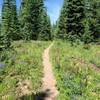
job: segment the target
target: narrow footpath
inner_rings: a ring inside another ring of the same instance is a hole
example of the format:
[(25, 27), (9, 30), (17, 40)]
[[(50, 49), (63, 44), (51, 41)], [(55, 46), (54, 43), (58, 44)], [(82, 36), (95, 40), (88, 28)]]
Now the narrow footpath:
[(43, 54), (43, 61), (44, 71), (43, 84), (43, 91), (45, 91), (49, 92), (48, 96), (44, 98), (46, 99), (43, 100), (56, 100), (56, 98), (58, 94), (58, 92), (56, 88), (56, 80), (54, 76), (53, 70), (52, 69), (52, 65), (50, 61), (50, 54), (49, 56), (50, 49), (53, 45), (55, 43), (53, 43), (46, 49), (45, 50)]

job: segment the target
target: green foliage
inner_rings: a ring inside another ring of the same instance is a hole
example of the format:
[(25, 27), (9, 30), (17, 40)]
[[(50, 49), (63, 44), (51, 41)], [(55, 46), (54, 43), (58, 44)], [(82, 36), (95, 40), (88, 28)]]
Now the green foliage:
[(92, 4), (90, 5), (92, 5), (92, 9), (91, 14), (92, 14), (91, 18), (91, 22), (89, 23), (91, 23), (90, 28), (91, 31), (95, 40), (99, 38), (100, 38), (100, 1), (98, 0), (93, 0)]
[[(100, 1), (94, 0), (90, 1), (92, 0), (85, 0), (85, 9), (86, 21), (87, 21), (85, 25), (86, 26), (87, 26), (87, 22), (88, 24), (88, 28), (86, 27), (85, 26), (86, 30), (85, 28), (85, 33), (84, 33), (86, 36), (87, 39), (87, 35), (88, 35), (89, 40), (88, 38), (87, 41), (87, 42), (91, 41), (89, 42), (93, 41), (97, 41), (98, 38), (100, 38), (100, 27), (99, 29), (100, 26), (99, 21), (100, 13), (99, 15), (100, 11), (100, 7), (99, 9)], [(86, 43), (86, 39), (84, 40)]]
[(86, 20), (84, 26), (85, 24), (85, 30), (83, 35), (82, 36), (82, 41), (84, 41), (84, 43), (89, 43), (93, 41), (93, 35), (90, 30), (90, 25), (88, 21), (89, 20)]
[(5, 48), (9, 48), (11, 44), (11, 41), (17, 39), (18, 36), (17, 35), (18, 30), (17, 23), (18, 22), (17, 17), (16, 5), (15, 0), (9, 0), (11, 1), (7, 0), (4, 0), (3, 2), (2, 13), (2, 17), (1, 28), (0, 39), (2, 43), (5, 47)]
[(63, 39), (67, 39), (73, 42), (77, 40), (75, 39), (79, 39), (85, 43), (89, 43), (90, 42), (99, 40), (100, 36), (100, 9), (99, 5), (100, 7), (100, 1), (94, 0), (64, 0), (64, 2), (61, 12), (58, 22), (59, 22), (58, 25), (58, 32), (57, 37)]
[(0, 23), (0, 35), (1, 33), (1, 21)]
[[(100, 67), (100, 63), (99, 59), (100, 59), (99, 51), (100, 47), (96, 45), (90, 45), (92, 44), (86, 45), (81, 44), (76, 46), (72, 46), (69, 42), (59, 41), (57, 41), (52, 49), (51, 54), (52, 62), (54, 67), (53, 67), (55, 74), (57, 82), (57, 87), (59, 91), (60, 92), (58, 97), (57, 100), (73, 100), (71, 99), (80, 100), (93, 100), (91, 99), (96, 100), (94, 99), (99, 100), (100, 98), (100, 92), (99, 88), (100, 74), (97, 70), (93, 69), (92, 65), (94, 61), (95, 67)], [(97, 55), (99, 56), (96, 56)]]
[(52, 26), (52, 37), (53, 39), (57, 39), (58, 37), (58, 20), (55, 25), (54, 23)]
[(74, 39), (73, 37), (75, 37), (76, 40), (78, 38), (81, 37), (82, 34), (83, 36), (84, 30), (83, 20), (85, 16), (84, 11), (84, 1), (82, 0), (65, 0), (64, 3), (64, 5), (61, 12), (59, 23), (59, 33), (60, 37), (71, 40)]
[(39, 33), (38, 38), (40, 40), (51, 40), (51, 36), (52, 38), (51, 33), (51, 24), (49, 16), (47, 15), (47, 11), (43, 9), (42, 16), (41, 14), (42, 18), (41, 21), (42, 19), (42, 24), (41, 28), (42, 28)]
[(68, 1), (64, 0), (64, 3), (62, 8), (61, 11), (60, 17), (58, 23), (58, 35), (57, 33), (58, 36), (56, 37), (60, 38), (64, 38), (62, 39), (66, 38), (67, 32), (67, 2)]
[(11, 28), (11, 34), (10, 32), (11, 36), (10, 34), (11, 37), (9, 37), (13, 40), (18, 40), (19, 38), (19, 23), (18, 25), (19, 21), (18, 23), (17, 9), (16, 4), (16, 0), (10, 0), (10, 10), (11, 14), (10, 12), (11, 16), (10, 14), (11, 18), (11, 23), (10, 24), (12, 25), (8, 26)]
[[(12, 44), (12, 45), (14, 49), (13, 51), (6, 51), (2, 53), (2, 57), (0, 53), (0, 65), (2, 61), (2, 63), (6, 64), (6, 67), (2, 69), (0, 69), (0, 99), (2, 100), (5, 96), (5, 100), (9, 100), (10, 97), (11, 99), (10, 100), (14, 100), (20, 96), (24, 95), (22, 90), (21, 89), (22, 87), (24, 90), (24, 85), (27, 86), (28, 86), (28, 92), (26, 93), (30, 93), (32, 92), (36, 93), (40, 88), (42, 84), (43, 69), (42, 62), (42, 53), (44, 50), (49, 44), (49, 41), (48, 43), (44, 42), (27, 41), (17, 41)], [(20, 84), (24, 83), (23, 87)]]
[(11, 42), (10, 35), (11, 31), (10, 30), (10, 23), (11, 19), (10, 12), (11, 14), (10, 9), (10, 1), (8, 0), (4, 0), (2, 10), (2, 25), (1, 30), (0, 39), (3, 38), (3, 40), (6, 40), (8, 45), (6, 46), (9, 47), (10, 45), (10, 40)]
[(67, 26), (68, 34), (71, 35), (76, 35), (76, 37), (82, 37), (80, 36), (84, 33), (84, 29), (83, 20), (85, 15), (84, 12), (84, 1), (82, 0), (70, 0), (72, 1), (68, 0), (67, 2), (68, 2), (67, 8), (68, 6), (67, 15)]
[(50, 20), (47, 14), (47, 13), (44, 8), (44, 4), (43, 0), (38, 0), (38, 3), (37, 0), (22, 0), (19, 19), (20, 20), (20, 24), (21, 28), (22, 38), (28, 40), (28, 39), (32, 39), (37, 40), (37, 39), (42, 40), (50, 40), (51, 36), (51, 27)]
[[(28, 40), (32, 37), (30, 36), (34, 34), (35, 37), (34, 38), (36, 38), (35, 34), (36, 35), (36, 33), (34, 33), (33, 28), (34, 30), (33, 24), (34, 26), (34, 21), (36, 21), (36, 18), (34, 16), (35, 10), (34, 12), (35, 8), (35, 5), (32, 0), (27, 1), (29, 0), (22, 0), (21, 4), (20, 13), (19, 19), (20, 21), (20, 25), (21, 23), (20, 28), (21, 28), (20, 31), (21, 29), (22, 38), (26, 40)], [(38, 12), (37, 13), (38, 15)]]

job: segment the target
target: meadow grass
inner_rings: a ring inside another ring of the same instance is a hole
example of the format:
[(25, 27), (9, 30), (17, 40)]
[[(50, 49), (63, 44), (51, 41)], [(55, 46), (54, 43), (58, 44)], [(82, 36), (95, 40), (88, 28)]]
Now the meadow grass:
[(51, 55), (51, 60), (53, 64), (53, 67), (55, 74), (57, 82), (57, 86), (59, 93), (58, 99), (56, 100), (100, 100), (100, 72), (99, 72), (91, 67), (91, 63), (96, 65), (94, 66), (100, 68), (100, 46), (90, 44), (86, 45), (82, 44), (77, 45), (77, 44), (73, 46), (68, 42), (60, 41), (56, 41), (53, 47), (52, 46)]
[(3, 63), (5, 63), (6, 67), (1, 69), (0, 70), (0, 100), (16, 100), (14, 99), (22, 95), (25, 95), (25, 93), (29, 93), (32, 92), (36, 93), (41, 88), (43, 73), (42, 56), (42, 54), (44, 50), (50, 43), (50, 42), (28, 41), (17, 41), (12, 43), (13, 50), (8, 51), (4, 51), (1, 57), (2, 64)]

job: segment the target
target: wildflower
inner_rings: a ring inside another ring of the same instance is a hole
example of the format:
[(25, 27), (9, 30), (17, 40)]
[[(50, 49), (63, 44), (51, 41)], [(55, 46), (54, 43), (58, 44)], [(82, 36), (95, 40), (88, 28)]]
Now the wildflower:
[(0, 63), (0, 68), (4, 68), (6, 65), (2, 63)]

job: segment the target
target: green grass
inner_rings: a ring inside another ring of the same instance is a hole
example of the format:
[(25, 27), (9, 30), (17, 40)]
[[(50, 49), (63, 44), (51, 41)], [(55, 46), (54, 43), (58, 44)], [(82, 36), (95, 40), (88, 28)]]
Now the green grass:
[[(28, 89), (25, 90), (28, 90), (30, 92), (34, 92), (34, 93), (38, 91), (41, 87), (43, 74), (42, 57), (42, 54), (44, 50), (50, 43), (51, 42), (43, 42), (27, 41), (29, 42), (21, 41), (17, 41), (12, 44), (14, 50), (12, 51), (13, 50), (3, 52), (2, 56), (1, 57), (1, 61), (2, 59), (3, 63), (6, 63), (6, 67), (4, 69), (0, 69), (0, 100), (14, 100), (21, 95), (23, 95), (23, 91), (21, 94), (21, 88), (24, 86), (27, 86)], [(22, 85), (23, 83), (23, 86)]]
[(51, 56), (54, 70), (57, 81), (57, 87), (59, 91), (60, 92), (57, 100), (100, 100), (100, 72), (98, 72), (91, 67), (91, 64), (95, 64), (99, 69), (100, 65), (100, 46), (90, 44), (86, 45), (83, 45), (83, 44), (71, 46), (71, 44), (67, 42), (56, 41), (51, 51)]

